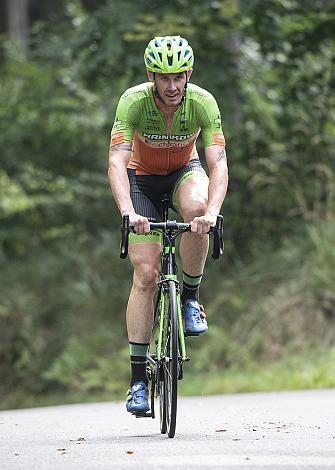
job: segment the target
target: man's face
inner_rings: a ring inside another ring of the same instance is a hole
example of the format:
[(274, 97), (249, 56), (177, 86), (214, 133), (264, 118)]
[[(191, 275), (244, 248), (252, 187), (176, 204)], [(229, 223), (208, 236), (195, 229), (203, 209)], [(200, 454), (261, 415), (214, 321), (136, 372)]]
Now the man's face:
[[(155, 73), (155, 81), (158, 91), (164, 102), (168, 106), (174, 107), (179, 105), (182, 99), (184, 89), (186, 82), (186, 72), (170, 74), (165, 74)], [(149, 79), (153, 81), (154, 74), (149, 72)], [(188, 79), (192, 73), (190, 69), (187, 73)]]

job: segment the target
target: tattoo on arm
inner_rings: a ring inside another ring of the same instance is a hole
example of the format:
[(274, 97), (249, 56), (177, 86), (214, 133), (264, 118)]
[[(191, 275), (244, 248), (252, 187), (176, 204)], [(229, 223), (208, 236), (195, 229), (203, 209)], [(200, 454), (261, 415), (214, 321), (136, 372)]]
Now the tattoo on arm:
[(226, 160), (225, 161), (227, 160), (225, 149), (223, 149), (219, 151), (217, 159), (218, 162), (222, 160)]
[(131, 151), (132, 149), (132, 143), (126, 142), (125, 143), (114, 145), (109, 147), (110, 150), (115, 151)]

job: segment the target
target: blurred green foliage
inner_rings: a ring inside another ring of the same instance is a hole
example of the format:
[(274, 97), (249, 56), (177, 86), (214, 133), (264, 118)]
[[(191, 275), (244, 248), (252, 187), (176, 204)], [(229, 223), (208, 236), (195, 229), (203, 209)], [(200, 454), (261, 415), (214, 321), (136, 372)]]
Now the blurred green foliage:
[(131, 281), (130, 265), (118, 259), (119, 216), (111, 196), (106, 175), (109, 134), (119, 96), (128, 87), (146, 80), (143, 62), (143, 48), (154, 35), (181, 34), (188, 38), (195, 52), (195, 69), (191, 80), (212, 92), (220, 105), (230, 164), (230, 191), (224, 206), (226, 253), (223, 264), (208, 263), (201, 293), (210, 319), (210, 331), (196, 346), (189, 342), (193, 374), (217, 373), (224, 368), (252, 369), (259, 360), (261, 364), (312, 348), (330, 348), (334, 341), (335, 323), (335, 177), (334, 173), (335, 149), (335, 8), (332, 1), (261, 0), (201, 0), (159, 0), (148, 8), (147, 2), (122, 0), (91, 1), (65, 0), (59, 3), (54, 14), (40, 15), (32, 25), (28, 55), (5, 37), (1, 38), (0, 135), (0, 323), (0, 395), (8, 406), (23, 406), (31, 396), (41, 397), (55, 392), (77, 394), (78, 398), (96, 393), (118, 396), (128, 380), (128, 357), (124, 312)]

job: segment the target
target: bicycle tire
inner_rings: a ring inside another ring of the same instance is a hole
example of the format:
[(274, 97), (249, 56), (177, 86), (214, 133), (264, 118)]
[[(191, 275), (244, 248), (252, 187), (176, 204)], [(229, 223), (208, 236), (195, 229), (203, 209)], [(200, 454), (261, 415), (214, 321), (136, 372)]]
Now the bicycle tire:
[(156, 369), (149, 365), (148, 364), (147, 373), (150, 385), (150, 402), (151, 416), (154, 420), (155, 416), (155, 398), (157, 379), (157, 374)]
[[(159, 400), (160, 429), (161, 434), (166, 434), (167, 430), (166, 411), (165, 395), (164, 386), (164, 376), (162, 368), (162, 364), (161, 362), (157, 365), (156, 382), (156, 393)], [(158, 292), (155, 310), (155, 319), (165, 315), (165, 311), (160, 311), (161, 307), (160, 297), (164, 295), (162, 287), (160, 287)], [(162, 337), (163, 344), (165, 344), (166, 338), (166, 327), (163, 330), (163, 339)]]
[(166, 434), (167, 432), (166, 408), (166, 403), (164, 387), (164, 382), (159, 380), (157, 388), (157, 392), (159, 393), (160, 413), (160, 426), (161, 434)]
[(178, 326), (177, 321), (178, 315), (177, 304), (176, 285), (174, 281), (169, 281), (168, 302), (168, 313), (166, 328), (166, 340), (163, 346), (163, 354), (166, 359), (163, 362), (163, 371), (164, 379), (163, 383), (164, 395), (165, 412), (167, 432), (169, 438), (174, 438), (176, 428), (177, 406), (178, 371)]

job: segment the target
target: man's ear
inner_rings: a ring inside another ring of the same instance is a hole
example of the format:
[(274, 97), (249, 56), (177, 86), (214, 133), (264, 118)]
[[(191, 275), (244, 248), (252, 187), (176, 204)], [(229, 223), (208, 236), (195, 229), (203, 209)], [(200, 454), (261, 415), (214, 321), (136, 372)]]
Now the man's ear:
[(149, 81), (154, 82), (154, 73), (150, 71), (147, 70), (147, 74)]
[(188, 81), (189, 81), (193, 71), (192, 67), (191, 70), (190, 68), (187, 72), (187, 77)]

